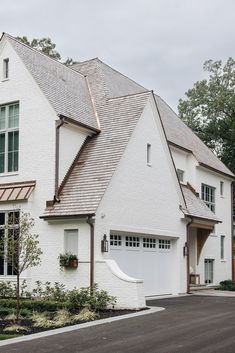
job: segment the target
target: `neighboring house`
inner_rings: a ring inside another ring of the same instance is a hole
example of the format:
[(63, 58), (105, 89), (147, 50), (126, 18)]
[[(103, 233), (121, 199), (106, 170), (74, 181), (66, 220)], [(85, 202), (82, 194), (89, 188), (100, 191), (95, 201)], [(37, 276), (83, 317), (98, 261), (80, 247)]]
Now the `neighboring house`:
[[(234, 176), (177, 116), (161, 98), (108, 66), (97, 58), (77, 64), (70, 68), (19, 42), (7, 34), (3, 34), (0, 44), (0, 163), (0, 233), (3, 237), (5, 232), (4, 224), (11, 215), (21, 211), (30, 212), (36, 223), (35, 232), (39, 234), (43, 254), (41, 266), (23, 273), (29, 287), (33, 287), (36, 280), (63, 282), (68, 288), (89, 286), (93, 282), (117, 297), (119, 307), (139, 308), (145, 306), (145, 296), (186, 293), (189, 281), (212, 284), (231, 277), (231, 186)], [(78, 255), (79, 265), (77, 269), (59, 270), (58, 254), (70, 252)], [(0, 259), (0, 279), (15, 281), (15, 276), (11, 264)]]

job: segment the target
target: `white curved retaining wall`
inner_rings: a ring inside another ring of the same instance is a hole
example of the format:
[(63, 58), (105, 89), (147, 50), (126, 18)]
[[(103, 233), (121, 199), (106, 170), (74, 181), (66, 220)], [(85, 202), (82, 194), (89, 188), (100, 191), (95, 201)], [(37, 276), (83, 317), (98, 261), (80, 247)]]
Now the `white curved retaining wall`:
[(123, 272), (121, 270), (115, 261), (110, 259), (106, 259), (108, 260), (95, 261), (95, 283), (98, 283), (99, 288), (108, 291), (109, 295), (115, 296), (117, 300), (116, 307), (118, 309), (138, 309), (146, 307), (144, 292), (143, 280), (130, 277)]

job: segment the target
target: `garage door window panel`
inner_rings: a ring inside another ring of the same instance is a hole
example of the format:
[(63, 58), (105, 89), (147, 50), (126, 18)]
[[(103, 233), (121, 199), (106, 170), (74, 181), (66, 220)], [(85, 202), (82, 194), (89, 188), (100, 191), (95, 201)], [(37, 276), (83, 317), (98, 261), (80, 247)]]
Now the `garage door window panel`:
[(125, 243), (126, 247), (131, 248), (135, 248), (135, 249), (140, 247), (140, 238), (135, 236), (126, 236), (125, 239)]
[(122, 236), (120, 235), (112, 235), (111, 233), (110, 238), (110, 247), (114, 249), (116, 248), (116, 249), (121, 247), (122, 245)]
[(171, 241), (169, 240), (163, 239), (159, 239), (159, 250), (168, 251), (171, 249)]
[(155, 250), (156, 248), (156, 239), (152, 238), (150, 238), (144, 237), (143, 240), (143, 246), (144, 250)]

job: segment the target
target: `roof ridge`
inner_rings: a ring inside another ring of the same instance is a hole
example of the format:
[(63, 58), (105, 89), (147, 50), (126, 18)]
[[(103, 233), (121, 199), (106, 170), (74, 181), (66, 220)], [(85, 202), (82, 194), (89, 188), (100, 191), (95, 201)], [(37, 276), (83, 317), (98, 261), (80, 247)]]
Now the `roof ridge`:
[(85, 76), (81, 73), (80, 72), (73, 69), (57, 60), (30, 46), (22, 42), (9, 34), (5, 32), (3, 32), (2, 37), (1, 35), (0, 42), (4, 36), (8, 37), (16, 42), (21, 45), (26, 47), (27, 48), (40, 55), (41, 55), (46, 58), (54, 62), (55, 63), (62, 65), (63, 67), (76, 73), (85, 78)]
[(151, 94), (153, 92), (150, 90), (146, 91), (140, 92), (137, 93), (129, 94), (121, 96), (119, 96), (108, 98), (108, 101), (119, 99), (130, 97), (136, 96), (143, 95)]
[(74, 66), (86, 63), (92, 61), (99, 60), (99, 58), (97, 57), (93, 57), (95, 58), (88, 59), (77, 63), (70, 65), (73, 66)]
[(98, 61), (105, 66), (106, 66), (112, 70), (113, 71), (119, 74), (127, 79), (131, 81), (135, 84), (141, 87), (146, 90), (148, 90), (143, 86), (141, 85), (131, 78), (126, 75), (125, 75), (119, 71), (115, 69), (109, 65), (105, 63), (100, 59), (98, 57), (96, 58), (97, 60)]

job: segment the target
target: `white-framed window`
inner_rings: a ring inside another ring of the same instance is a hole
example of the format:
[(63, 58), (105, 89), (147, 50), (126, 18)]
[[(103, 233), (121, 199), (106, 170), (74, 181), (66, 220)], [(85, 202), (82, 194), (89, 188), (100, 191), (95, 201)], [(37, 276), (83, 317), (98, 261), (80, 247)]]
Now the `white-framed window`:
[[(7, 255), (8, 244), (8, 240), (12, 237), (14, 238), (12, 239), (17, 239), (19, 232), (19, 211), (7, 211), (5, 212), (0, 212), (0, 241), (1, 247), (5, 255), (6, 253)], [(15, 260), (14, 256), (13, 255), (11, 261), (7, 258), (1, 254), (0, 259), (0, 276), (9, 276), (16, 275)]]
[(19, 103), (11, 103), (13, 104), (4, 105), (0, 106), (0, 173), (14, 172), (18, 171), (19, 153)]
[(180, 169), (177, 169), (177, 174), (180, 182), (184, 182), (184, 171)]
[(221, 260), (224, 260), (225, 256), (225, 246), (224, 248), (225, 240), (225, 236), (223, 235), (221, 235), (220, 240), (220, 256)]
[(224, 182), (222, 181), (220, 181), (220, 196), (223, 196), (224, 194)]
[(110, 246), (113, 247), (121, 247), (122, 245), (122, 236), (120, 235), (115, 235), (111, 234), (110, 237)]
[(201, 196), (202, 200), (204, 200), (206, 204), (211, 210), (213, 212), (215, 212), (215, 187), (210, 186), (205, 184), (202, 184), (201, 187)]
[(147, 143), (147, 165), (151, 165), (151, 144), (149, 143)]
[(125, 239), (125, 243), (126, 247), (139, 248), (140, 246), (140, 238), (136, 236), (126, 236)]
[(171, 247), (171, 241), (166, 239), (159, 239), (159, 249), (165, 250), (169, 250)]
[(69, 253), (74, 255), (78, 255), (78, 229), (65, 229), (64, 232), (64, 251), (65, 253)]
[(143, 240), (143, 248), (154, 249), (156, 248), (156, 239), (154, 238), (150, 238), (144, 237)]
[(8, 79), (9, 77), (9, 58), (5, 58), (3, 61), (3, 79)]

